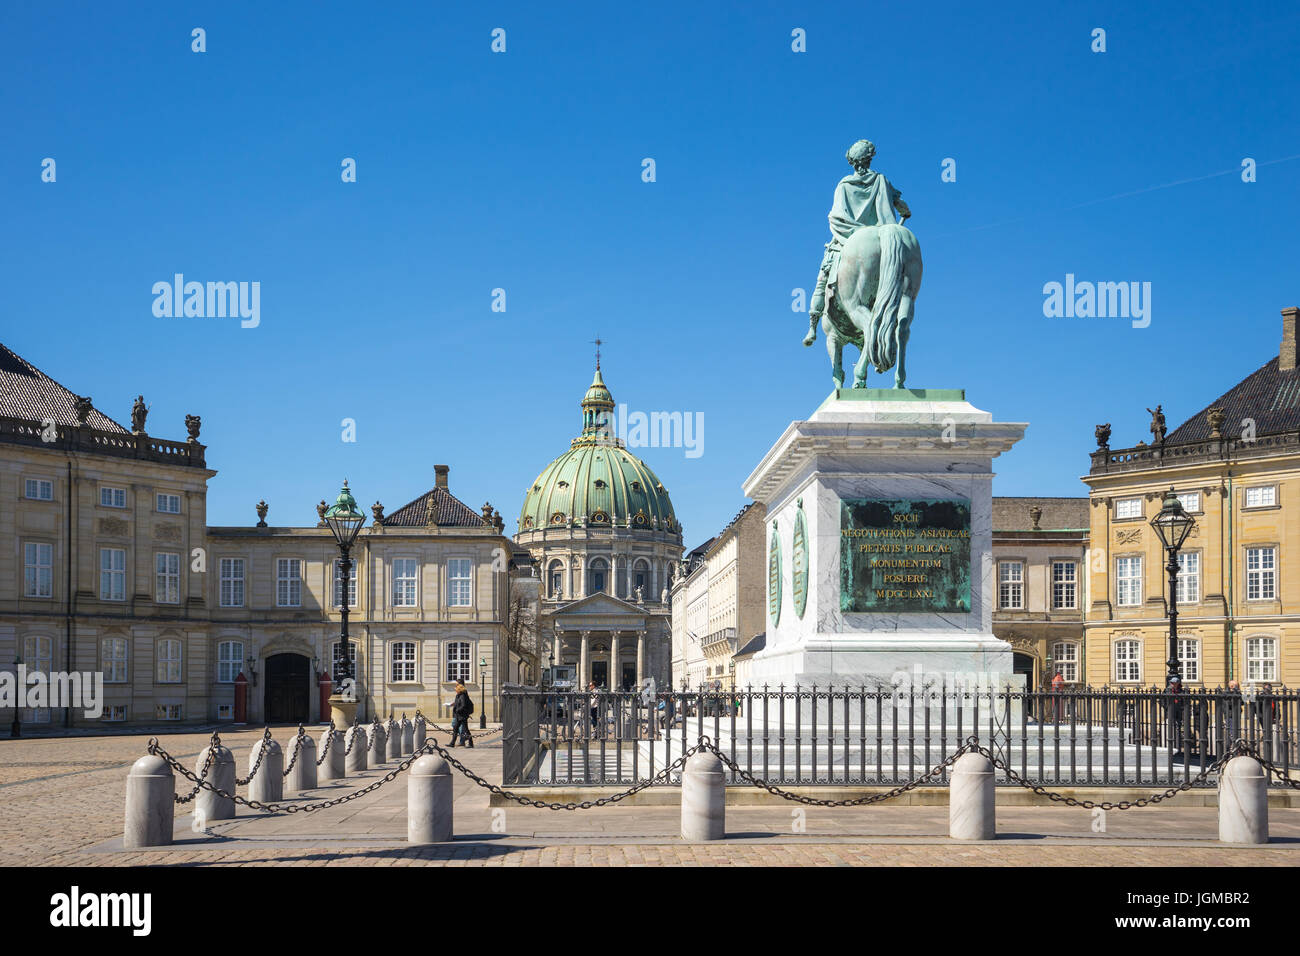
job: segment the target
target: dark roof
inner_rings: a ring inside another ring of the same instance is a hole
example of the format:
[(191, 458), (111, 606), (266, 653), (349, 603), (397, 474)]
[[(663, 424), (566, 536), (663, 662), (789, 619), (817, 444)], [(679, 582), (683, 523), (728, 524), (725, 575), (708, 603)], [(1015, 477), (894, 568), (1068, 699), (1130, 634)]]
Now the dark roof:
[(481, 515), (452, 495), (445, 488), (436, 487), (385, 517), (384, 526), (415, 527), (427, 526), (430, 499), (435, 503), (437, 525), (448, 527), (477, 527), (490, 526)]
[(733, 657), (749, 656), (765, 648), (766, 640), (765, 632), (757, 635), (751, 639), (741, 648), (733, 654)]
[(1213, 408), (1221, 409), (1225, 416), (1224, 437), (1238, 437), (1244, 419), (1254, 419), (1256, 437), (1300, 429), (1300, 367), (1287, 371), (1279, 370), (1279, 358), (1275, 357), (1166, 435), (1166, 444), (1209, 440), (1212, 430), (1207, 420), (1207, 412)]
[[(58, 425), (71, 427), (80, 425), (76, 415), (76, 395), (27, 362), (8, 348), (0, 344), (0, 415), (8, 417), (38, 422), (51, 419)], [(127, 429), (93, 408), (85, 423), (87, 427), (112, 433), (129, 434)]]
[(1085, 530), (1089, 528), (1088, 497), (993, 497), (993, 531), (1029, 531), (1035, 527), (1029, 509), (1036, 507), (1043, 509), (1037, 526), (1040, 531)]
[(713, 536), (687, 553), (686, 558), (688, 563), (693, 561), (698, 558), (702, 558), (717, 539), (717, 536)]

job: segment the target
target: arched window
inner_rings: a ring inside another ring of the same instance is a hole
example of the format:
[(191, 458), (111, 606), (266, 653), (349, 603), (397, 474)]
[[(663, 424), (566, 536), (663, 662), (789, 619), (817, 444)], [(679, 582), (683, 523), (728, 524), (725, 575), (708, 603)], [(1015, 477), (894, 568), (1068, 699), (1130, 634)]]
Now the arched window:
[(558, 559), (549, 563), (547, 574), (547, 597), (554, 599), (561, 599), (564, 595), (564, 564)]
[(128, 680), (127, 663), (128, 646), (126, 638), (114, 637), (108, 637), (101, 640), (102, 671), (105, 683), (124, 683)]
[(469, 642), (450, 642), (446, 645), (447, 677), (447, 682), (459, 681), (468, 682), (471, 676), (471, 646)]
[(593, 594), (606, 591), (608, 576), (608, 565), (604, 560), (599, 558), (592, 561), (589, 570), (589, 582), (588, 593)]
[(650, 566), (648, 562), (642, 559), (637, 561), (634, 566), (633, 575), (633, 584), (634, 592), (637, 587), (641, 588), (646, 599), (649, 600), (653, 597), (650, 593), (651, 583)]
[(1114, 678), (1117, 683), (1138, 683), (1141, 679), (1141, 670), (1140, 663), (1141, 645), (1140, 641), (1131, 639), (1117, 640), (1113, 646), (1114, 662)]
[[(1064, 681), (1068, 683), (1077, 683), (1079, 679), (1079, 644), (1075, 642), (1061, 641), (1053, 643), (1052, 648), (1053, 665), (1055, 670), (1060, 672)], [(1049, 681), (1054, 674), (1048, 675)]]
[(182, 646), (180, 640), (174, 639), (162, 639), (157, 646), (157, 683), (180, 683), (182, 678)]
[(390, 646), (390, 682), (414, 682), (416, 678), (416, 646), (414, 642), (406, 642), (393, 642)]

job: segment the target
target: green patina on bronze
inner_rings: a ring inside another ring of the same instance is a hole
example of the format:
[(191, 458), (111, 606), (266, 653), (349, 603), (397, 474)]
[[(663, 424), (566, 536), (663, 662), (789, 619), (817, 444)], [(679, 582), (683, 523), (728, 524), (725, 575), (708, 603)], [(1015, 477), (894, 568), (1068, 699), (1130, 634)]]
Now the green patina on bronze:
[(781, 587), (781, 556), (780, 543), (776, 523), (773, 522), (770, 541), (769, 558), (769, 571), (768, 594), (769, 613), (773, 627), (779, 622), (782, 596)]
[(850, 613), (969, 613), (971, 576), (970, 503), (964, 499), (842, 499), (841, 504), (841, 610)]
[(801, 499), (799, 499), (795, 519), (792, 546), (792, 590), (797, 618), (802, 619), (805, 612), (808, 594), (808, 557), (806, 524)]

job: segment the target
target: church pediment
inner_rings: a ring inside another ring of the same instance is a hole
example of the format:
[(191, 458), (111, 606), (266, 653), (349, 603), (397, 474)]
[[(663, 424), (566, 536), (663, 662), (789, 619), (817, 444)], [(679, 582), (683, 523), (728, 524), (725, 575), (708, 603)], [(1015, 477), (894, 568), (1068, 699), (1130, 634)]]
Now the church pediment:
[(583, 619), (601, 617), (635, 618), (644, 621), (646, 617), (646, 609), (641, 606), (619, 599), (604, 593), (598, 593), (578, 600), (566, 605), (556, 612), (556, 618), (561, 621), (572, 618)]

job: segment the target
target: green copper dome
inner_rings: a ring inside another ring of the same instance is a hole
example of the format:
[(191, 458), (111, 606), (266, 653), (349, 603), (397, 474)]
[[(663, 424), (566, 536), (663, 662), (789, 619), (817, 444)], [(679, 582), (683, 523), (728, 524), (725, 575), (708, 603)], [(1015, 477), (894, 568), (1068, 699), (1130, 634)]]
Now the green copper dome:
[(593, 380), (582, 401), (583, 432), (571, 442), (571, 449), (548, 465), (527, 490), (519, 522), (520, 533), (573, 524), (595, 527), (614, 527), (674, 533), (680, 532), (666, 487), (645, 463), (630, 453), (613, 433), (614, 401), (597, 368)]

